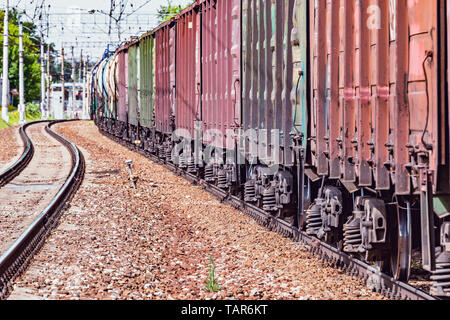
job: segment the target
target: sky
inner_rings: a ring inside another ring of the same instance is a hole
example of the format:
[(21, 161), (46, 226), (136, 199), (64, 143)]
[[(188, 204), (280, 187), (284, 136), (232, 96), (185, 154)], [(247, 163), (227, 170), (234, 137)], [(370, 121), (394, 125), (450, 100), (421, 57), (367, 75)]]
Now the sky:
[[(82, 49), (84, 57), (89, 54), (92, 61), (100, 58), (106, 47), (107, 43), (117, 44), (119, 42), (117, 28), (114, 22), (112, 23), (111, 36), (108, 36), (109, 23), (109, 19), (108, 15), (110, 7), (110, 0), (72, 0), (68, 1), (62, 0), (9, 0), (10, 7), (16, 7), (21, 10), (25, 10), (27, 14), (25, 20), (30, 21), (33, 17), (36, 6), (44, 2), (46, 9), (50, 4), (49, 17), (48, 39), (45, 41), (55, 43), (57, 51), (61, 49), (64, 45), (65, 53), (71, 55), (71, 47), (74, 46), (74, 53), (75, 57), (79, 57)], [(122, 0), (126, 6), (125, 15), (130, 14), (121, 24), (121, 40), (129, 39), (131, 35), (137, 36), (153, 28), (157, 25), (157, 9), (162, 5), (167, 5), (167, 0)], [(171, 0), (172, 5), (185, 5), (191, 2), (190, 0)], [(88, 14), (88, 10), (102, 10), (104, 13), (97, 12), (94, 14)], [(38, 17), (34, 17), (34, 22), (39, 25)], [(144, 6), (132, 14), (131, 13), (142, 5)], [(45, 22), (43, 29), (47, 29)], [(119, 4), (121, 0), (115, 0)], [(48, 31), (44, 30), (44, 36)]]

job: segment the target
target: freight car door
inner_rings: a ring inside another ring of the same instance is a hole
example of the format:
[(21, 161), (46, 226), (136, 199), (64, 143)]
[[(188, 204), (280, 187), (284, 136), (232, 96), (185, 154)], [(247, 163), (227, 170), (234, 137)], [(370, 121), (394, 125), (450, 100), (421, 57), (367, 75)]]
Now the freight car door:
[(138, 73), (137, 66), (138, 66), (137, 59), (137, 54), (139, 47), (136, 45), (131, 45), (128, 51), (128, 102), (129, 106), (128, 113), (128, 119), (129, 123), (133, 125), (137, 125), (138, 105), (138, 98), (137, 85), (138, 81), (137, 77)]
[(187, 138), (192, 138), (194, 135), (194, 121), (199, 115), (199, 102), (197, 96), (200, 92), (200, 62), (197, 56), (200, 53), (198, 48), (200, 35), (199, 20), (199, 16), (196, 7), (192, 7), (182, 14), (177, 22), (177, 40), (176, 61), (177, 65), (176, 86), (177, 90), (176, 105), (176, 128), (179, 129), (178, 134)]
[(141, 103), (140, 122), (142, 126), (149, 128), (153, 126), (153, 118), (154, 96), (154, 39), (152, 35), (151, 35), (142, 39), (140, 45), (140, 66), (141, 70), (140, 83), (140, 97)]
[(204, 134), (204, 144), (214, 143), (219, 146), (223, 146), (232, 135), (227, 136), (227, 130), (232, 130), (236, 124), (240, 126), (240, 4), (240, 0), (219, 1), (207, 0), (202, 3), (202, 79), (203, 83), (202, 96), (202, 117), (205, 133), (207, 129), (210, 134)]

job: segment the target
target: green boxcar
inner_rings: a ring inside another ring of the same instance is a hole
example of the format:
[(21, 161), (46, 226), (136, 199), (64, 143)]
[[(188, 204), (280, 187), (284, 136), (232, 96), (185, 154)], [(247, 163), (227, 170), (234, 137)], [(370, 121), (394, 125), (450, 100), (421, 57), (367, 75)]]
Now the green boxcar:
[(145, 127), (149, 128), (153, 126), (154, 94), (154, 63), (155, 59), (154, 54), (154, 39), (153, 35), (142, 37), (139, 48), (140, 52), (140, 124)]
[(130, 124), (134, 125), (138, 125), (139, 106), (138, 91), (138, 76), (139, 74), (137, 57), (139, 48), (138, 44), (134, 44), (128, 48), (128, 100), (129, 104), (128, 113), (128, 120)]
[(308, 102), (310, 97), (308, 95), (309, 82), (307, 76), (309, 73), (309, 61), (308, 54), (309, 6), (308, 1), (294, 1), (293, 19), (292, 23), (293, 25), (291, 33), (291, 43), (290, 50), (292, 50), (293, 60), (293, 67), (292, 71), (293, 75), (293, 84), (291, 98), (294, 110), (293, 121), (295, 125), (295, 129), (297, 133), (302, 132), (304, 137), (303, 142), (303, 147), (306, 147), (308, 134)]

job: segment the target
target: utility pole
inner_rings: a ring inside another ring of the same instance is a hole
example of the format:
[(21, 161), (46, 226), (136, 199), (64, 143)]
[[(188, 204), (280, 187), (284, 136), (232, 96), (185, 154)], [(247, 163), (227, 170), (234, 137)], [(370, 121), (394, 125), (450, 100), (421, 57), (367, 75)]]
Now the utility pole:
[(87, 55), (87, 59), (84, 61), (83, 80), (83, 117), (84, 119), (88, 119), (90, 118), (88, 110), (87, 88), (87, 68), (89, 61), (89, 55)]
[(43, 31), (42, 22), (41, 20), (40, 29), (40, 54), (41, 74), (41, 114), (45, 121), (46, 116), (45, 95), (45, 61), (44, 57), (45, 53), (44, 50), (43, 35)]
[(7, 122), (9, 122), (8, 107), (8, 72), (9, 74), (8, 66), (9, 68), (8, 61), (9, 57), (8, 53), (9, 37), (9, 21), (8, 17), (9, 9), (9, 0), (5, 0), (4, 28), (3, 55), (3, 70), (2, 93), (2, 119)]
[(49, 117), (50, 109), (50, 96), (51, 82), (52, 80), (50, 72), (50, 44), (48, 44), (47, 47), (47, 102), (46, 119), (50, 118)]
[(62, 107), (63, 115), (64, 117), (65, 105), (65, 87), (64, 70), (64, 47), (62, 47), (61, 56), (61, 80), (62, 86), (61, 84), (62, 92)]
[(21, 19), (19, 17), (19, 115), (20, 119), (19, 122), (21, 125), (26, 123), (25, 116), (24, 90), (24, 61), (23, 38), (23, 24)]
[(75, 84), (75, 63), (74, 50), (74, 46), (71, 47), (72, 53), (72, 76), (71, 74), (72, 80), (72, 84), (73, 82), (72, 89), (72, 103), (71, 107), (70, 118), (72, 119), (74, 118), (75, 106), (75, 89), (76, 91)]
[(83, 57), (83, 52), (82, 48), (80, 54), (80, 58), (79, 75), (78, 82), (81, 83), (82, 83), (82, 79)]

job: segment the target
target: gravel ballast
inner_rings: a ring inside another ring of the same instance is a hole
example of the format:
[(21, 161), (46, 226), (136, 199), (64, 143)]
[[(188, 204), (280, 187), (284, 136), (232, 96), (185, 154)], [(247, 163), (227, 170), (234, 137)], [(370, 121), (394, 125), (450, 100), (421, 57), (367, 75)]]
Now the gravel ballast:
[(23, 151), (23, 143), (20, 137), (19, 132), (19, 127), (11, 127), (0, 130), (0, 173), (6, 169), (11, 165), (19, 158)]
[[(85, 157), (87, 166), (85, 180), (66, 211), (62, 214), (61, 221), (23, 275), (17, 279), (10, 299), (30, 298), (35, 299), (384, 299), (381, 295), (372, 292), (359, 281), (329, 266), (310, 253), (301, 245), (259, 226), (255, 221), (231, 207), (221, 203), (200, 187), (194, 186), (166, 169), (102, 136), (92, 121), (57, 124), (54, 129), (79, 146)], [(220, 287), (219, 292), (209, 292), (206, 288), (210, 258), (214, 261), (216, 278)], [(125, 160), (133, 160), (133, 171), (139, 178), (137, 191), (131, 188)]]
[(70, 155), (65, 147), (47, 133), (45, 129), (47, 123), (37, 123), (27, 128), (27, 133), (34, 146), (34, 153), (32, 158), (27, 166), (22, 172), (6, 185), (0, 189), (0, 255), (4, 253), (14, 243), (36, 218), (48, 205), (58, 192), (59, 188), (63, 185), (70, 173), (71, 166)]

